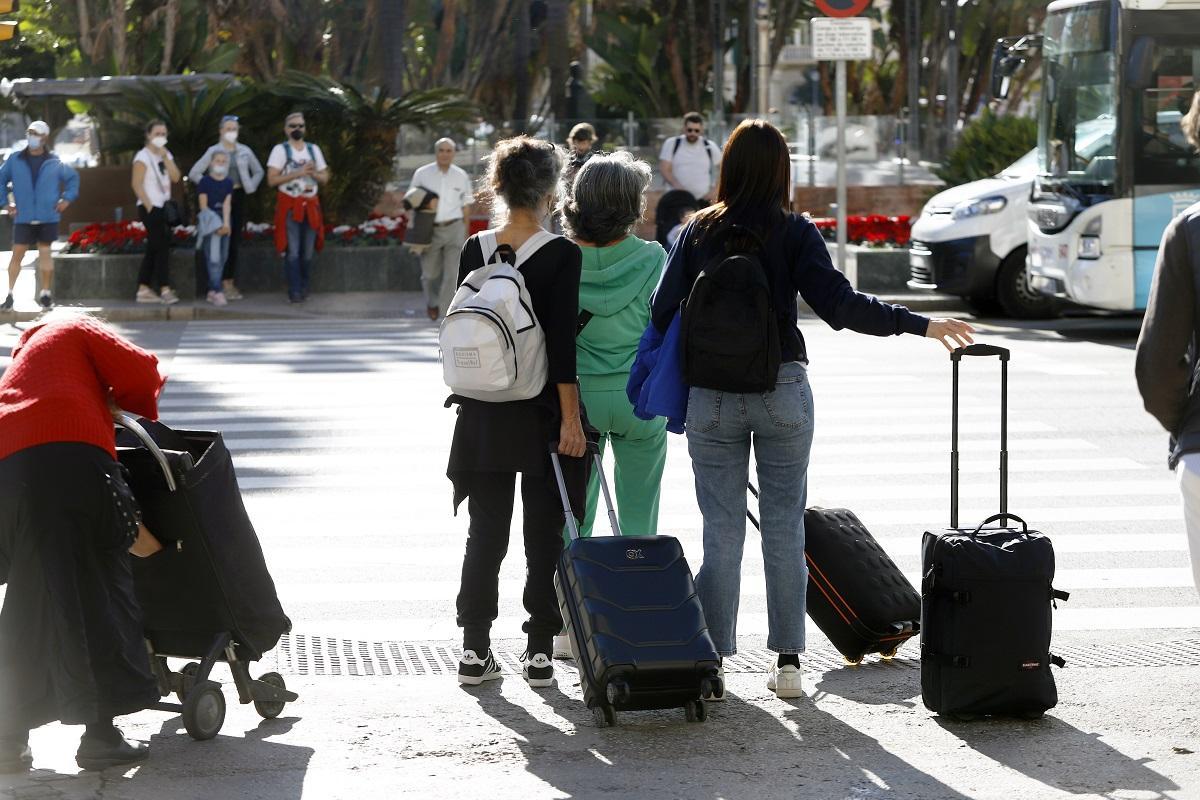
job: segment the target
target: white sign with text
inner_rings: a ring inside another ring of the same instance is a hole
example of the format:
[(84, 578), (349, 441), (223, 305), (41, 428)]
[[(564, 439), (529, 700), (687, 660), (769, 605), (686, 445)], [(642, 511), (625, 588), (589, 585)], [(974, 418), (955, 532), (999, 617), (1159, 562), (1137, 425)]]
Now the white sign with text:
[(813, 58), (818, 61), (859, 60), (868, 60), (872, 57), (873, 39), (873, 32), (871, 20), (863, 17), (841, 18), (820, 17), (811, 19), (812, 48)]

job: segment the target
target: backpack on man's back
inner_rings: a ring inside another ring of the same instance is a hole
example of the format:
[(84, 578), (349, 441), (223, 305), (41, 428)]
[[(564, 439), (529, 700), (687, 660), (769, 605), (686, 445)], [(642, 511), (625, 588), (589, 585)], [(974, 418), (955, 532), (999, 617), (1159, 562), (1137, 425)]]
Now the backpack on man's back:
[(706, 246), (716, 253), (697, 277), (682, 309), (681, 330), (685, 381), (689, 386), (741, 393), (767, 392), (774, 389), (781, 360), (780, 338), (770, 279), (764, 263), (765, 251), (761, 240), (752, 230), (732, 224), (707, 235)]

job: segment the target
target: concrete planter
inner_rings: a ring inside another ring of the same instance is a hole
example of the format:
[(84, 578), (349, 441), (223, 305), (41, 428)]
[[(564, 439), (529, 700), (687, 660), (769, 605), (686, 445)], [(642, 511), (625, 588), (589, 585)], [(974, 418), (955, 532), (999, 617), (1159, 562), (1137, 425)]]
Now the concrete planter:
[[(873, 248), (854, 245), (848, 245), (845, 272), (858, 291), (874, 294), (889, 294), (904, 293), (909, 291), (906, 285), (910, 272), (907, 248)], [(828, 246), (833, 262), (837, 265), (837, 245), (830, 242)]]
[[(420, 289), (420, 260), (402, 245), (388, 245), (376, 247), (327, 247), (315, 257), (312, 269), (312, 289), (314, 293), (390, 291), (414, 291)], [(144, 255), (140, 254), (61, 254), (55, 256), (55, 296), (61, 300), (99, 299), (132, 299), (137, 287), (137, 276)], [(240, 253), (238, 285), (245, 292), (286, 292), (286, 283), (282, 259), (272, 247), (244, 246)], [(173, 248), (170, 257), (170, 283), (183, 300), (195, 299), (197, 291), (197, 262), (193, 248)]]

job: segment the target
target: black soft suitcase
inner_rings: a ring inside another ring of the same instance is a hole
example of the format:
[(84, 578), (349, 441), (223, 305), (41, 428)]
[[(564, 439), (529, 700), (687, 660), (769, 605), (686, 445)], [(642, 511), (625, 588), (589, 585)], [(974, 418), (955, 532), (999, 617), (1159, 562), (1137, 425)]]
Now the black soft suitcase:
[[(1052, 604), (1068, 595), (1053, 588), (1055, 561), (1050, 539), (1007, 511), (1007, 365), (1011, 354), (1003, 347), (976, 344), (953, 351), (951, 522), (949, 529), (924, 532), (922, 547), (922, 646), (921, 665), (922, 699), (928, 710), (958, 719), (992, 714), (1037, 718), (1058, 702), (1051, 665), (1063, 666), (1063, 660), (1050, 653)], [(978, 527), (958, 527), (958, 410), (959, 362), (963, 356), (1000, 356), (1001, 368), (1000, 512), (984, 520)], [(985, 527), (994, 522), (1004, 523), (998, 527)]]
[[(846, 509), (828, 509), (813, 507), (805, 511), (805, 558), (808, 569), (806, 608), (808, 615), (850, 664), (859, 664), (868, 653), (879, 653), (886, 659), (892, 658), (903, 643), (920, 631), (921, 600), (915, 589), (853, 512)], [(756, 528), (760, 525), (752, 513), (747, 515)], [(757, 497), (757, 489), (750, 483), (749, 490)]]
[(614, 536), (581, 538), (567, 494), (557, 453), (551, 455), (571, 539), (560, 558), (554, 579), (561, 611), (567, 625), (586, 701), (599, 726), (615, 725), (615, 711), (684, 707), (689, 722), (706, 719), (704, 699), (724, 690), (718, 672), (720, 661), (709, 633), (692, 575), (678, 539), (668, 536), (622, 537), (598, 451), (590, 444)]

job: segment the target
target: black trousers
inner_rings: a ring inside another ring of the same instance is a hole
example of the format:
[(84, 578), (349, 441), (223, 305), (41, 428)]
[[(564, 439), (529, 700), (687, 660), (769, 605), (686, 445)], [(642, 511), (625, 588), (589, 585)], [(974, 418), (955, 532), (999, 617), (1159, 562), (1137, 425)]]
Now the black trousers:
[(146, 285), (157, 291), (164, 286), (170, 286), (169, 267), (169, 259), (171, 239), (171, 232), (167, 224), (165, 212), (161, 207), (152, 209), (148, 213), (139, 203), (138, 208), (139, 218), (145, 226), (147, 232), (146, 249), (139, 272), (138, 280), (139, 284)]
[(243, 189), (237, 187), (231, 195), (231, 234), (229, 242), (228, 253), (222, 276), (223, 280), (236, 280), (240, 245), (242, 239), (245, 222), (245, 201), (246, 195)]
[[(490, 646), (490, 628), (498, 613), (498, 587), (500, 566), (507, 552), (514, 505), (516, 473), (476, 473), (471, 481), (468, 503), (470, 522), (457, 605), (457, 623), (464, 631), (464, 649), (473, 649), (482, 656)], [(546, 476), (522, 476), (523, 531), (527, 568), (523, 602), (530, 619), (522, 625), (532, 650), (548, 653), (552, 638), (562, 630), (562, 623), (553, 582), (557, 560), (563, 547), (564, 514), (557, 494)]]

